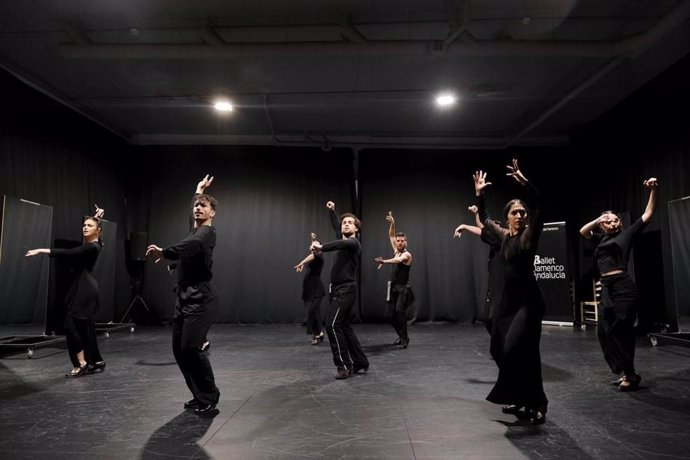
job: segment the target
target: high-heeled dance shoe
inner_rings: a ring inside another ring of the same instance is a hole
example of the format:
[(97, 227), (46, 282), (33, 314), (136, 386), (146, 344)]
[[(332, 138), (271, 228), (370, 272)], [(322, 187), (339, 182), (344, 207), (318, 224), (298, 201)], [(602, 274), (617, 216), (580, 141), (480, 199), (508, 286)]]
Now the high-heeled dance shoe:
[(98, 372), (104, 372), (106, 365), (105, 361), (100, 361), (92, 364), (88, 364), (88, 369), (87, 374), (92, 374)]
[(311, 345), (317, 345), (320, 343), (324, 340), (324, 335), (322, 331), (319, 335), (313, 336), (310, 342)]
[(85, 364), (84, 365), (77, 368), (71, 369), (73, 370), (66, 374), (65, 373), (65, 377), (72, 378), (80, 377), (84, 375), (88, 372), (88, 366), (89, 365)]
[(623, 376), (618, 379), (610, 382), (612, 386), (619, 386), (625, 379), (625, 377)]
[(634, 376), (624, 376), (622, 381), (618, 387), (619, 391), (632, 391), (637, 390), (641, 381), (641, 376), (637, 374), (632, 375)]
[(535, 409), (530, 409), (528, 413), (529, 413), (529, 417), (528, 421), (530, 425), (537, 425), (544, 424), (546, 420), (546, 410), (542, 408)]
[(519, 413), (523, 406), (515, 405), (506, 405), (501, 408), (502, 413), (507, 414), (517, 415)]

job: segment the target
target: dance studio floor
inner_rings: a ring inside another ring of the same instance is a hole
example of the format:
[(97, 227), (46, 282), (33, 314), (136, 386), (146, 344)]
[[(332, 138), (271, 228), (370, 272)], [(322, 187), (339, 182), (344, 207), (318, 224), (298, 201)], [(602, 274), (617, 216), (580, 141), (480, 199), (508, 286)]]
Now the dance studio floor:
[[(531, 427), (484, 400), (498, 372), (488, 354), (488, 335), (480, 325), (416, 324), (410, 328), (411, 347), (404, 351), (390, 344), (395, 337), (387, 324), (355, 325), (371, 364), (371, 373), (336, 382), (328, 343), (311, 347), (302, 328), (296, 325), (272, 326), (213, 326), (210, 355), (221, 395), (219, 416), (204, 420), (181, 408), (190, 397), (170, 351), (170, 330), (166, 327), (138, 327), (133, 335), (124, 330), (99, 339), (107, 367), (104, 373), (68, 380), (63, 375), (70, 367), (64, 348), (39, 348), (31, 360), (21, 353), (0, 357), (0, 459), (384, 459), (547, 459), (551, 458), (642, 459), (690, 458), (690, 348), (671, 345), (652, 347), (647, 339), (639, 339), (637, 365), (643, 379), (639, 392), (621, 393), (607, 383), (612, 379), (602, 359), (593, 329), (583, 332), (566, 327), (544, 326), (541, 346), (545, 389), (550, 402), (546, 425)], [(28, 333), (25, 329), (0, 328), (0, 336)]]

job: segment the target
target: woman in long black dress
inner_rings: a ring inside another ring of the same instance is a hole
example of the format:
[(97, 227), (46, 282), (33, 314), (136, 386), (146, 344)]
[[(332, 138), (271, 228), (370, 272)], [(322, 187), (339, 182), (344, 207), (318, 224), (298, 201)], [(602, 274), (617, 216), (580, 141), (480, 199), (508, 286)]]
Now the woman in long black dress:
[[(324, 256), (320, 253), (315, 254), (311, 253), (294, 267), (297, 272), (301, 272), (306, 265), (307, 270), (304, 276), (303, 283), (302, 296), (307, 312), (307, 319), (306, 323), (307, 333), (311, 335), (310, 344), (317, 345), (322, 342), (324, 338), (324, 334), (321, 327), (322, 325), (320, 305), (325, 294), (325, 290), (324, 285), (321, 279), (321, 274), (324, 264)], [(316, 241), (316, 236), (313, 232), (311, 235), (311, 242)]]
[(65, 377), (79, 377), (97, 371), (103, 371), (106, 365), (98, 348), (95, 329), (94, 316), (100, 307), (98, 284), (93, 276), (92, 271), (102, 247), (101, 233), (102, 229), (101, 218), (105, 211), (96, 206), (96, 214), (92, 217), (86, 217), (83, 222), (82, 230), (83, 240), (80, 246), (70, 249), (42, 248), (29, 250), (25, 255), (29, 257), (44, 254), (54, 257), (63, 257), (69, 259), (72, 267), (74, 278), (66, 296), (66, 315), (64, 325), (69, 355), (73, 368)]
[[(642, 232), (651, 218), (656, 208), (658, 185), (657, 179), (653, 177), (644, 181), (644, 186), (650, 190), (647, 206), (641, 217), (624, 230), (619, 216), (611, 211), (605, 211), (597, 218), (583, 226), (580, 230), (582, 236), (593, 241), (597, 244), (594, 255), (601, 278), (603, 312), (598, 322), (598, 338), (606, 361), (613, 373), (620, 376), (613, 383), (622, 391), (631, 391), (638, 388), (641, 378), (636, 372), (634, 364), (635, 346), (635, 338), (634, 323), (637, 315), (638, 291), (635, 283), (627, 273), (629, 255), (636, 237)], [(592, 232), (598, 228), (600, 232)]]
[(503, 210), (507, 228), (503, 228), (487, 216), (483, 195), (484, 188), (492, 183), (485, 181), (486, 174), (479, 170), (474, 177), (479, 212), (486, 229), (501, 238), (500, 250), (494, 258), (495, 272), (490, 281), (490, 309), (496, 314), (492, 325), (491, 346), (499, 371), (497, 382), (487, 398), (491, 402), (505, 405), (502, 412), (516, 414), (525, 406), (530, 424), (544, 424), (548, 401), (543, 389), (539, 343), (541, 334), (541, 324), (545, 309), (543, 297), (533, 272), (533, 263), (543, 223), (540, 215), (538, 193), (518, 168), (518, 162), (514, 159), (506, 174), (530, 191), (533, 208), (529, 212), (525, 203), (517, 198), (509, 201)]

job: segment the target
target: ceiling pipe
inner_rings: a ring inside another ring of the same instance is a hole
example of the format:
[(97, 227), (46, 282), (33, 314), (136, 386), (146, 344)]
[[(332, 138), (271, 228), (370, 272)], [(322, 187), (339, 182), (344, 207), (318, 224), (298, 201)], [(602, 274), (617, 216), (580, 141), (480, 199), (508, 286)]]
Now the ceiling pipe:
[(69, 59), (111, 60), (116, 59), (139, 60), (224, 60), (254, 57), (295, 57), (306, 56), (341, 57), (345, 56), (372, 57), (382, 56), (421, 57), (440, 55), (447, 57), (529, 56), (584, 57), (614, 57), (616, 50), (616, 42), (595, 42), (583, 43), (560, 41), (543, 42), (529, 41), (507, 41), (503, 42), (483, 41), (454, 43), (444, 49), (444, 41), (369, 41), (367, 46), (362, 46), (358, 43), (342, 42), (301, 42), (286, 44), (257, 43), (245, 44), (227, 44), (220, 46), (212, 46), (205, 44), (96, 44), (85, 46), (70, 44), (59, 44), (56, 51), (61, 57)]
[(348, 23), (343, 23), (341, 26), (340, 37), (350, 42), (356, 43), (362, 45), (368, 44), (369, 42), (365, 36), (358, 31), (355, 27)]
[[(389, 136), (385, 135), (375, 136), (353, 136), (328, 134), (327, 139), (329, 148), (399, 148), (422, 149), (485, 149), (489, 150), (503, 149), (508, 137), (437, 137)], [(141, 145), (260, 145), (319, 147), (323, 149), (324, 142), (315, 139), (308, 133), (285, 133), (266, 135), (210, 135), (180, 134), (148, 135), (144, 134), (131, 136), (129, 140), (132, 144)], [(549, 139), (548, 143), (541, 139), (538, 145), (567, 145), (570, 139), (563, 137)]]
[(587, 42), (561, 41), (478, 41), (474, 43), (454, 42), (444, 48), (444, 41), (417, 40), (413, 41), (367, 41), (368, 46), (362, 46), (358, 43), (344, 42), (316, 42), (231, 44), (224, 42), (212, 45), (202, 44), (99, 44), (83, 45), (66, 43), (58, 45), (57, 52), (62, 57), (72, 59), (143, 59), (192, 60), (207, 59), (224, 60), (236, 58), (257, 57), (340, 56), (420, 56), (441, 55), (447, 57), (528, 56), (583, 57), (611, 58), (643, 49), (680, 24), (690, 16), (690, 1), (685, 1), (664, 17), (653, 27), (643, 34), (616, 41), (593, 41)]
[(216, 46), (223, 46), (227, 44), (224, 39), (220, 36), (211, 23), (207, 21), (203, 25), (200, 34), (200, 38), (209, 45)]

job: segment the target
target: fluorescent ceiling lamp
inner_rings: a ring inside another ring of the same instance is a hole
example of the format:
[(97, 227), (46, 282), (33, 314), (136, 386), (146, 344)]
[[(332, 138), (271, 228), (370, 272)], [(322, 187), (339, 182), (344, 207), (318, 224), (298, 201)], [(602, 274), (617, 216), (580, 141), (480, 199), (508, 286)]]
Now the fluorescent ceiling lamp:
[(436, 97), (436, 102), (438, 106), (445, 107), (450, 106), (456, 103), (456, 96), (452, 94), (448, 93), (443, 93), (445, 94), (441, 94)]
[(229, 112), (233, 111), (233, 107), (231, 103), (229, 101), (225, 100), (220, 100), (215, 102), (214, 107), (217, 111), (222, 112)]

